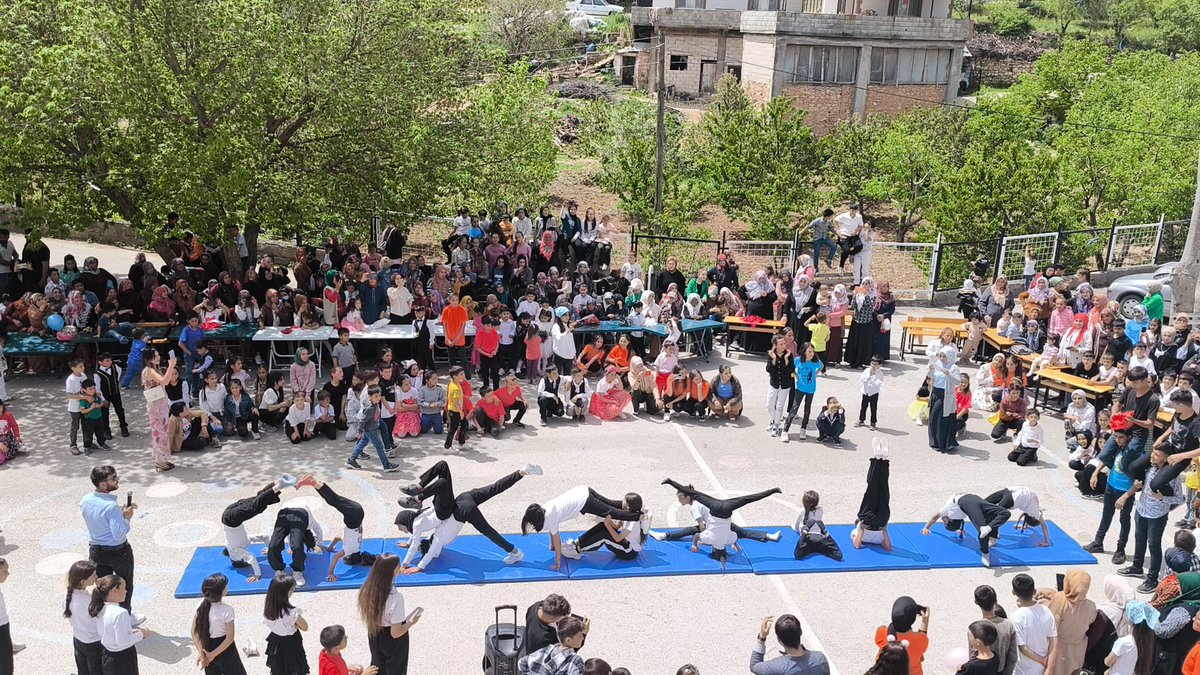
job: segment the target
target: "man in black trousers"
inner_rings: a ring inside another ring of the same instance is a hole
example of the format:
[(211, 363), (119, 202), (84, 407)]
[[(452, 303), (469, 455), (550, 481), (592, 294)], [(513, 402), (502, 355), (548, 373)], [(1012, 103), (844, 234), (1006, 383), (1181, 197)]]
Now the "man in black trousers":
[(131, 613), (131, 604), (134, 593), (134, 555), (127, 539), (130, 528), (130, 521), (137, 507), (131, 500), (132, 494), (122, 503), (118, 500), (119, 478), (114, 467), (107, 465), (92, 467), (90, 477), (95, 489), (83, 497), (80, 503), (81, 512), (88, 531), (89, 545), (89, 560), (97, 565), (97, 577), (116, 574), (125, 581), (127, 593), (121, 606), (130, 611), (134, 627), (145, 621), (145, 616)]

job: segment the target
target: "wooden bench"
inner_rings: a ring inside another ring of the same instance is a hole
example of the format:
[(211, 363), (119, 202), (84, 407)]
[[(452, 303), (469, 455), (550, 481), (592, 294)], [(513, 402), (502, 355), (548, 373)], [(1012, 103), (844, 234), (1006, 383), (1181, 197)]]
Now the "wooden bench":
[(1000, 335), (995, 328), (989, 328), (985, 331), (984, 338), (984, 343), (988, 345), (998, 352), (1006, 352), (1015, 344), (1014, 340)]
[[(1040, 354), (1034, 353), (1028, 354), (1019, 354), (1015, 355), (1016, 359), (1024, 366), (1026, 372), (1028, 372), (1032, 366), (1033, 362), (1040, 357)], [(1054, 370), (1062, 371), (1070, 369), (1065, 365), (1054, 365), (1052, 366), (1046, 366), (1043, 371)]]
[(773, 335), (781, 331), (788, 324), (783, 320), (764, 320), (760, 323), (755, 324), (747, 323), (743, 317), (727, 316), (724, 320), (728, 334), (725, 347), (725, 357), (729, 356), (730, 347), (734, 340), (734, 333), (760, 333)]
[(1084, 392), (1088, 399), (1098, 406), (1105, 399), (1111, 395), (1114, 386), (1094, 383), (1084, 378), (1076, 376), (1064, 370), (1043, 370), (1034, 386), (1034, 409), (1038, 409), (1044, 392), (1044, 404), (1048, 404), (1050, 390), (1069, 394), (1076, 390), (1080, 390)]
[(916, 353), (916, 348), (925, 346), (924, 338), (937, 338), (945, 328), (953, 328), (960, 342), (967, 336), (967, 332), (961, 329), (962, 320), (949, 323), (950, 319), (938, 319), (930, 322), (931, 317), (918, 318), (914, 317), (901, 321), (902, 334), (899, 355), (903, 361), (906, 353)]

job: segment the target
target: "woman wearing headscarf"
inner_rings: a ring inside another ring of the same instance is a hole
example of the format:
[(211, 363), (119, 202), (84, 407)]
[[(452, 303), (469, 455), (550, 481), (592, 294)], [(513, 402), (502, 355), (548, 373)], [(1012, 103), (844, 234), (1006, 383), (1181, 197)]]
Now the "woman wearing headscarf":
[(873, 352), (875, 335), (878, 331), (878, 323), (876, 319), (874, 289), (873, 281), (868, 277), (855, 288), (849, 303), (849, 310), (852, 315), (852, 320), (846, 345), (845, 359), (851, 368), (861, 370), (868, 365)]
[(62, 313), (65, 324), (81, 330), (87, 327), (93, 320), (92, 307), (85, 299), (82, 291), (72, 290), (68, 295), (66, 303), (63, 308)]
[(146, 316), (149, 321), (161, 322), (174, 321), (176, 316), (176, 303), (171, 299), (169, 288), (165, 285), (161, 285), (156, 287), (152, 293), (152, 298), (147, 309)]
[(176, 304), (176, 311), (179, 319), (185, 319), (188, 312), (192, 311), (195, 306), (199, 303), (195, 290), (183, 279), (177, 279), (174, 283), (173, 297)]
[(1058, 642), (1056, 662), (1052, 672), (1068, 674), (1073, 673), (1083, 666), (1088, 644), (1087, 636), (1089, 628), (1096, 617), (1097, 611), (1095, 604), (1086, 597), (1090, 588), (1091, 578), (1087, 572), (1077, 568), (1072, 568), (1066, 572), (1062, 591), (1051, 591), (1043, 590), (1039, 594), (1044, 601), (1048, 597), (1047, 604), (1056, 621)]
[(956, 435), (957, 430), (955, 417), (957, 410), (956, 388), (959, 384), (960, 372), (957, 365), (958, 355), (957, 349), (952, 345), (946, 345), (930, 360), (929, 371), (933, 379), (930, 392), (929, 407), (928, 441), (930, 447), (944, 453), (954, 451), (958, 446)]
[(1198, 655), (1189, 654), (1200, 642), (1200, 633), (1196, 624), (1200, 622), (1200, 573), (1188, 573), (1171, 574), (1160, 582), (1149, 604), (1160, 611), (1158, 625), (1154, 628), (1157, 641), (1158, 653), (1154, 669), (1154, 675), (1174, 675), (1181, 672), (1188, 673), (1188, 668), (1184, 667), (1185, 656), (1194, 673)]
[(558, 243), (557, 230), (549, 229), (541, 232), (538, 238), (536, 247), (533, 252), (533, 265), (535, 272), (548, 272), (553, 268), (561, 267), (563, 262)]
[(732, 316), (741, 317), (745, 316), (746, 309), (741, 299), (733, 288), (726, 287), (719, 290), (718, 296), (725, 308), (727, 316)]
[(791, 292), (791, 309), (788, 313), (789, 325), (792, 329), (798, 343), (802, 344), (811, 341), (811, 331), (804, 323), (817, 312), (817, 294), (812, 281), (807, 275), (797, 274), (793, 282)]
[(850, 297), (844, 284), (837, 284), (834, 288), (831, 295), (827, 323), (830, 329), (830, 334), (827, 341), (826, 358), (826, 364), (836, 366), (843, 360), (844, 334), (845, 315), (849, 312)]
[[(746, 284), (745, 289), (748, 300), (745, 310), (745, 316), (754, 316), (767, 320), (773, 319), (773, 307), (777, 298), (775, 284), (771, 282), (765, 270), (759, 270), (754, 273), (751, 281)], [(740, 334), (743, 346), (747, 352), (758, 352), (766, 350), (770, 336), (764, 333), (757, 333), (745, 332)]]
[(682, 319), (700, 320), (708, 317), (707, 316), (699, 293), (690, 293), (683, 307)]
[(973, 314), (979, 311), (979, 294), (973, 279), (967, 278), (964, 282), (960, 290), (957, 295), (959, 303), (958, 308), (963, 315), (964, 319), (969, 320)]
[(891, 319), (896, 309), (896, 301), (891, 291), (889, 282), (885, 280), (878, 283), (875, 307), (877, 320), (881, 326), (875, 336), (875, 355), (885, 362), (889, 360), (890, 350), (890, 343)]
[[(786, 317), (790, 309), (791, 303), (791, 295), (790, 290), (793, 284), (794, 278), (791, 271), (784, 269), (780, 273), (774, 280), (775, 288), (775, 300), (773, 304), (773, 313), (772, 318), (775, 320), (780, 320)], [(767, 273), (768, 279), (771, 279), (771, 273)]]
[(1048, 279), (1044, 276), (1035, 280), (1034, 285), (1025, 293), (1020, 296), (1023, 301), (1026, 316), (1029, 316), (1031, 308), (1038, 307), (1043, 318), (1049, 317), (1052, 310), (1052, 302), (1054, 294), (1050, 288)]
[(1135, 600), (1136, 596), (1132, 586), (1125, 578), (1115, 574), (1107, 574), (1104, 579), (1104, 591), (1107, 601), (1097, 609), (1110, 619), (1119, 638), (1130, 634), (1131, 628), (1125, 609), (1128, 602)]
[(993, 283), (984, 290), (980, 300), (979, 309), (986, 319), (989, 326), (995, 326), (1003, 314), (1005, 310), (1011, 310), (1014, 305), (1014, 301), (1009, 291), (1007, 278), (1003, 275), (999, 275)]
[(1068, 438), (1074, 437), (1077, 433), (1087, 431), (1094, 437), (1097, 432), (1096, 415), (1096, 410), (1087, 399), (1086, 394), (1082, 390), (1076, 389), (1071, 394), (1071, 399), (1064, 413), (1064, 424)]
[(1074, 297), (1069, 301), (1068, 305), (1075, 314), (1088, 314), (1091, 310), (1094, 304), (1094, 298), (1095, 292), (1090, 283), (1083, 283), (1077, 287)]
[(1093, 332), (1087, 313), (1077, 313), (1073, 318), (1071, 327), (1064, 333), (1060, 342), (1060, 350), (1065, 356), (1067, 365), (1073, 367), (1079, 363), (1085, 353), (1094, 353)]
[[(929, 645), (929, 641), (927, 633), (929, 625), (929, 608), (918, 605), (914, 599), (908, 596), (900, 596), (893, 604), (891, 612), (891, 622), (887, 625), (878, 627), (875, 634), (875, 643), (881, 650), (890, 642), (906, 642), (909, 658), (909, 675), (923, 675), (923, 659)], [(912, 629), (919, 616), (922, 626), (916, 630)]]

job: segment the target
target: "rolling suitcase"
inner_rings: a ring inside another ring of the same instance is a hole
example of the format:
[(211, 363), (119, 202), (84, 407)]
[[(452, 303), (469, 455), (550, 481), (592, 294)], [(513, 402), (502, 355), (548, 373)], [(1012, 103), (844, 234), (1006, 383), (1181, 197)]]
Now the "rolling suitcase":
[[(495, 607), (495, 623), (485, 631), (485, 652), (483, 667), (485, 675), (518, 675), (518, 664), (524, 641), (524, 629), (517, 625), (518, 617), (518, 608), (514, 604)], [(513, 617), (512, 623), (500, 623), (500, 613), (506, 610), (511, 610)]]

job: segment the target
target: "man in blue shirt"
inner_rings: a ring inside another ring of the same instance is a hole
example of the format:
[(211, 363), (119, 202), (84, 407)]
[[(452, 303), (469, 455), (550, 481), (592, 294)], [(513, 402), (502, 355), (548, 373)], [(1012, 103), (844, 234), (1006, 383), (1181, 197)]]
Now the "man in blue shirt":
[[(1098, 475), (1103, 468), (1108, 468), (1107, 484), (1103, 499), (1103, 507), (1099, 525), (1093, 541), (1083, 548), (1092, 553), (1101, 553), (1104, 549), (1104, 540), (1114, 516), (1118, 510), (1117, 503), (1121, 496), (1132, 488), (1134, 481), (1126, 472), (1129, 466), (1143, 454), (1141, 445), (1133, 443), (1131, 430), (1127, 428), (1114, 429), (1109, 441), (1099, 457), (1100, 463), (1095, 468), (1091, 481), (1092, 486), (1096, 486)], [(1119, 521), (1120, 527), (1115, 552), (1112, 559), (1115, 565), (1122, 565), (1126, 559), (1124, 550), (1129, 537), (1134, 500), (1128, 499), (1119, 507)]]
[[(119, 490), (119, 479), (115, 468), (109, 465), (94, 467), (91, 471), (91, 480), (96, 489), (82, 498), (80, 506), (89, 537), (89, 560), (96, 564), (98, 578), (114, 573), (126, 581), (127, 594), (121, 606), (130, 611), (134, 582), (134, 555), (127, 539), (130, 528), (129, 522), (137, 506), (133, 504), (121, 505), (115, 493)], [(144, 617), (133, 615), (134, 626), (144, 621)]]

